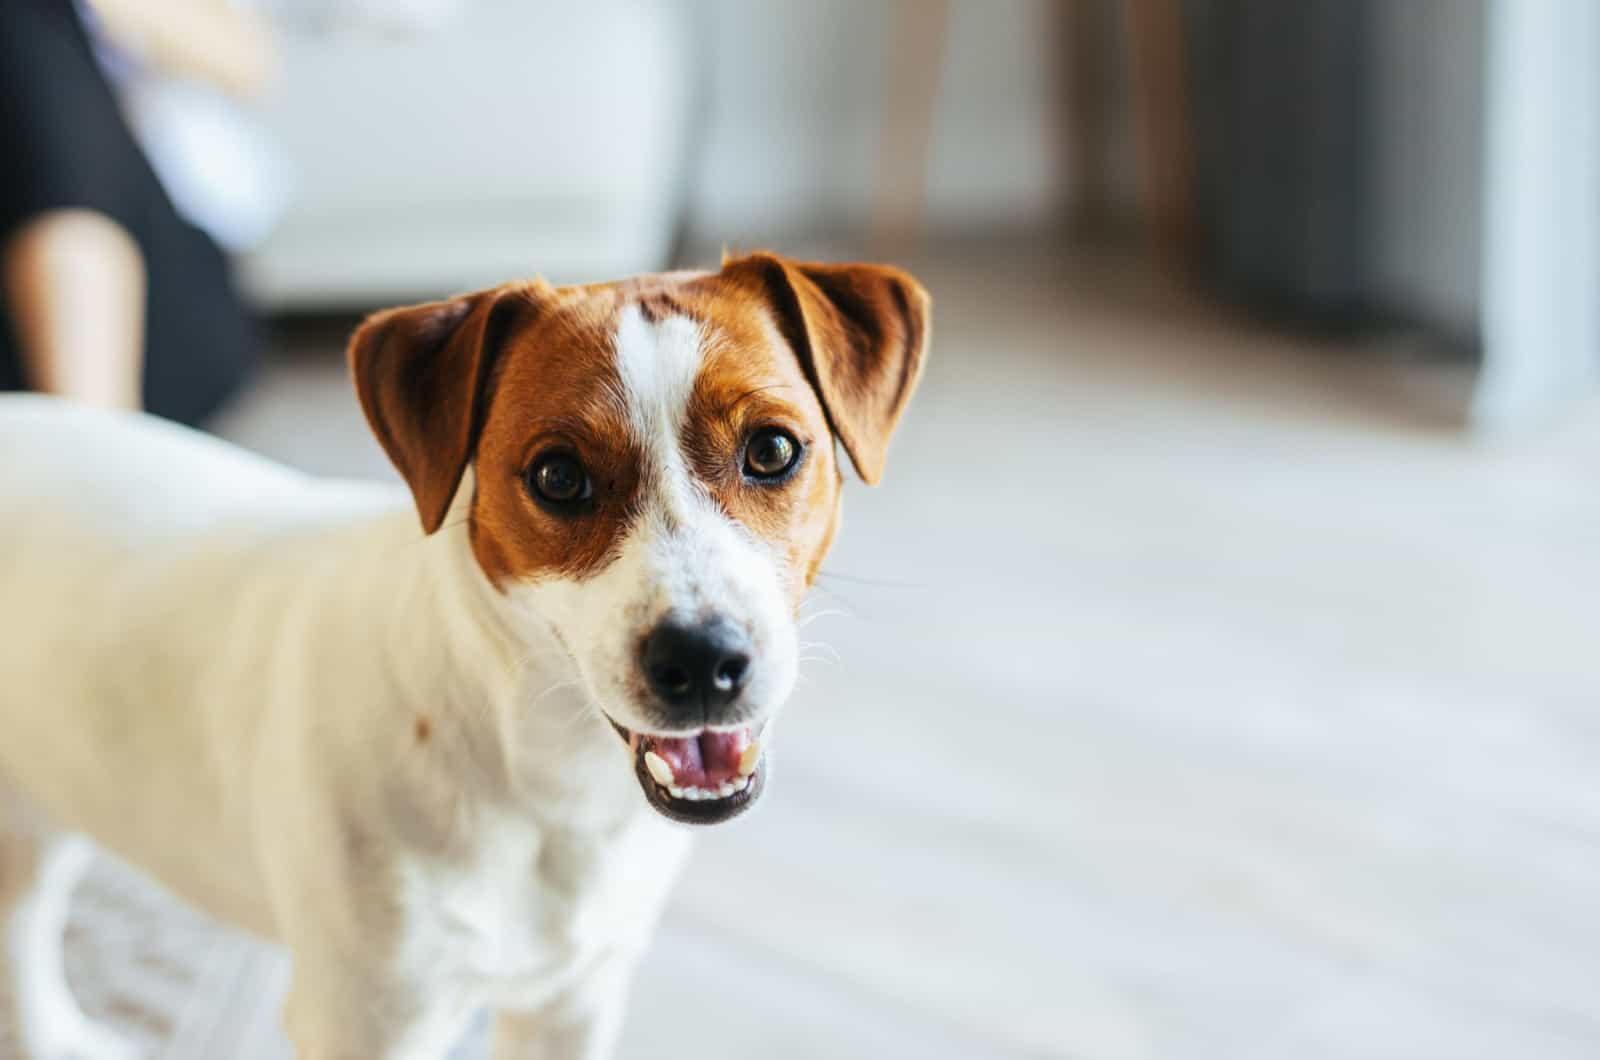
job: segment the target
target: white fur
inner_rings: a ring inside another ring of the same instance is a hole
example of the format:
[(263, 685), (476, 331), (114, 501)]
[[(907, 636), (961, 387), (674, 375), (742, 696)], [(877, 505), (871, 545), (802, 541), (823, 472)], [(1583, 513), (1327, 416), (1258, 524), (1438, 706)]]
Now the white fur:
[[(586, 585), (568, 581), (495, 594), (472, 557), (459, 510), (434, 537), (423, 539), (407, 496), (390, 488), (312, 480), (200, 435), (144, 417), (86, 411), (42, 398), (0, 397), (0, 788), (0, 813), (42, 811), (58, 829), (89, 834), (204, 908), (290, 946), (295, 964), (285, 1021), (301, 1060), (407, 1060), (439, 1057), (478, 1004), (503, 1006), (496, 1058), (603, 1057), (615, 1032), (625, 983), (684, 854), (685, 835), (646, 807), (618, 742), (585, 690), (608, 695), (619, 661), (582, 638), (602, 639), (604, 614), (726, 593), (760, 623), (777, 581), (753, 544), (676, 476), (609, 568)], [(79, 849), (14, 826), (6, 834), (7, 865), (36, 866), (0, 894), (12, 915), (6, 943), (32, 1060), (107, 1057), (115, 1047), (83, 1023), (58, 971), (62, 898), (83, 862)], [(664, 370), (648, 393), (668, 395), (683, 377)], [(785, 685), (780, 674), (761, 698), (765, 710)], [(680, 331), (656, 327), (658, 352)], [(618, 347), (626, 362), (635, 332), (630, 325)]]
[(687, 318), (672, 315), (651, 325), (636, 305), (629, 305), (619, 314), (618, 329), (613, 344), (617, 370), (623, 386), (624, 400), (634, 440), (646, 450), (657, 469), (682, 468), (682, 453), (677, 441), (682, 437), (687, 417), (688, 404), (703, 360), (703, 337), (698, 324)]

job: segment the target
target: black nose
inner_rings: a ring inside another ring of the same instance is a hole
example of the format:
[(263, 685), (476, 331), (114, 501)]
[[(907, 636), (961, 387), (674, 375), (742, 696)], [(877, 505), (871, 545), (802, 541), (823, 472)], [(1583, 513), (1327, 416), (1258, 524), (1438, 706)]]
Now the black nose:
[(721, 706), (730, 703), (745, 685), (750, 669), (749, 639), (742, 629), (725, 620), (715, 619), (706, 623), (688, 624), (672, 620), (662, 621), (646, 639), (643, 657), (644, 670), (652, 690), (667, 704), (677, 706), (698, 703), (707, 706)]

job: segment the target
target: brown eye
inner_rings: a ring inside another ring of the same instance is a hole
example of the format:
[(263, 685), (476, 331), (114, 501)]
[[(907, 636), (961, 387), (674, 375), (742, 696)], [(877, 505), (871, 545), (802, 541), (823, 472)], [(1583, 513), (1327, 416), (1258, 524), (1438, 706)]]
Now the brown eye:
[(536, 499), (557, 507), (564, 507), (589, 498), (592, 494), (592, 484), (587, 473), (576, 457), (567, 453), (554, 453), (542, 457), (532, 465), (527, 474), (528, 487)]
[(773, 480), (782, 478), (795, 467), (801, 451), (800, 443), (790, 433), (777, 428), (765, 428), (752, 435), (746, 446), (744, 471), (751, 478)]

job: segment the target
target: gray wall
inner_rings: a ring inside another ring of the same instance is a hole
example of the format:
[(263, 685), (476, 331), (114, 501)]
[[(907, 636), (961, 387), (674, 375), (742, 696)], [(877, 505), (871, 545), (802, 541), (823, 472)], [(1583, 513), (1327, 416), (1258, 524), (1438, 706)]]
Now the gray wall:
[[(703, 238), (746, 242), (801, 233), (813, 228), (865, 225), (872, 203), (894, 10), (886, 0), (813, 0), (799, 5), (768, 0), (708, 0), (692, 9), (711, 45), (706, 54), (706, 140), (691, 197), (696, 233)], [(953, 0), (946, 53), (927, 59), (942, 64), (925, 204), (933, 227), (948, 229), (1033, 225), (1056, 216), (1073, 199), (1065, 148), (1063, 55), (1059, 8), (1052, 0)], [(1131, 142), (1124, 121), (1114, 121), (1113, 186), (1124, 205), (1132, 202)]]
[(1376, 266), (1380, 288), (1397, 308), (1460, 335), (1476, 334), (1481, 277), (1484, 155), (1485, 11), (1483, 0), (1407, 0), (1376, 4), (1377, 151), (1374, 200), (1377, 213)]
[(1484, 212), (1486, 29), (1484, 0), (1305, 0), (1289, 6), (1274, 0), (1189, 0), (1196, 63), (1202, 215), (1213, 238), (1212, 262), (1225, 287), (1247, 300), (1313, 318), (1354, 323), (1383, 310), (1466, 337), (1477, 334)]

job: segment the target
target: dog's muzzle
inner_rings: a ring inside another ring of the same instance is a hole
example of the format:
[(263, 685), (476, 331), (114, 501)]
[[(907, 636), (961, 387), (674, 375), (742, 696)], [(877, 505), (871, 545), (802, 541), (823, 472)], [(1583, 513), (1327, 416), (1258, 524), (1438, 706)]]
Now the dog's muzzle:
[(635, 774), (649, 803), (665, 816), (681, 822), (701, 824), (721, 823), (745, 811), (760, 795), (765, 785), (764, 757), (760, 739), (761, 725), (749, 723), (748, 703), (741, 701), (756, 666), (751, 638), (742, 626), (718, 615), (693, 620), (672, 613), (660, 620), (643, 640), (636, 660), (642, 682), (653, 702), (643, 715), (654, 720), (655, 732), (636, 731), (612, 720), (633, 756)]

